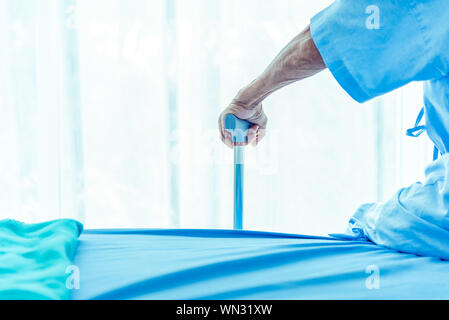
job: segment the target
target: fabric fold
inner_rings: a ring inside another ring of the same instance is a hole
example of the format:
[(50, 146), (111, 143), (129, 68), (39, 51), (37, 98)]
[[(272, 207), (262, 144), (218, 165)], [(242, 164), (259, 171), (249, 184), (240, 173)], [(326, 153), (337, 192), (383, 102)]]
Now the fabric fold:
[(71, 275), (68, 271), (76, 253), (78, 238), (83, 230), (83, 226), (79, 221), (65, 219), (35, 224), (28, 224), (12, 220), (6, 220), (0, 221), (0, 300), (35, 300), (58, 299), (70, 299), (71, 295), (70, 289), (66, 284), (67, 280)]

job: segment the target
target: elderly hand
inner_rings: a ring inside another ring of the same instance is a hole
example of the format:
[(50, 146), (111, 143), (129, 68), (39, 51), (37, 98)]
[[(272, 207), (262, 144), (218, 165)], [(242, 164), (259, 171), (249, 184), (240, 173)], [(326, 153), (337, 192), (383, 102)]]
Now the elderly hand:
[(226, 115), (233, 114), (237, 117), (243, 120), (247, 120), (254, 124), (249, 131), (248, 138), (248, 142), (256, 146), (265, 134), (267, 119), (262, 107), (262, 101), (274, 92), (283, 87), (292, 83), (309, 77), (325, 69), (326, 66), (312, 38), (309, 25), (305, 30), (295, 37), (277, 56), (263, 73), (248, 86), (240, 91), (237, 96), (232, 102), (221, 114), (219, 118), (219, 127), (222, 141), (227, 145), (232, 148), (234, 144), (230, 133), (224, 129), (224, 119)]
[[(233, 148), (234, 145), (242, 145), (251, 144), (255, 147), (259, 142), (265, 135), (265, 133), (267, 122), (267, 118), (263, 110), (261, 103), (254, 105), (246, 105), (240, 102), (236, 98), (221, 114), (219, 118), (219, 127), (221, 139), (228, 147)], [(224, 120), (227, 114), (232, 114), (239, 118), (243, 120), (247, 120), (253, 124), (250, 128), (248, 132), (248, 136), (247, 143), (234, 143), (232, 137), (231, 133), (224, 128)]]

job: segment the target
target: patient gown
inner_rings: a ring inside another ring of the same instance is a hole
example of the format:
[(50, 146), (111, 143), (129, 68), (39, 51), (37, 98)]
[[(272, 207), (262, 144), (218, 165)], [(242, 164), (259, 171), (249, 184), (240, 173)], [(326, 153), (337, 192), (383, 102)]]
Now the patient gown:
[(404, 252), (449, 259), (449, 57), (449, 0), (338, 0), (311, 19), (311, 31), (313, 39), (327, 66), (342, 88), (356, 101), (363, 102), (398, 88), (412, 81), (423, 81), (424, 85), (423, 114), (425, 118), (425, 129), (441, 157), (426, 167), (426, 180), (422, 183), (418, 182), (400, 190), (389, 200), (383, 203), (368, 204), (361, 206), (350, 220), (347, 233), (347, 237), (364, 238), (383, 246)]

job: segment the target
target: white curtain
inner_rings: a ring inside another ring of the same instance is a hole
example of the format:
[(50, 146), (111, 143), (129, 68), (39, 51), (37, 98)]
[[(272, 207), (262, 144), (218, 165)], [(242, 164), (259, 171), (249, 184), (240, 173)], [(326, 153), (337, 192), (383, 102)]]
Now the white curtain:
[(1, 216), (26, 221), (38, 221), (63, 217), (61, 216), (83, 219), (84, 213), (83, 153), (81, 140), (82, 136), (80, 118), (79, 69), (76, 31), (66, 28), (65, 16), (74, 1), (16, 1), (0, 1), (0, 138), (1, 153), (0, 168), (0, 208)]
[[(232, 226), (233, 184), (232, 151), (223, 146), (217, 136), (217, 116), (239, 89), (258, 75), (285, 44), (305, 27), (312, 16), (332, 1), (266, 0), (132, 0), (0, 0), (0, 218), (12, 218), (31, 222), (66, 217), (79, 219), (89, 228), (131, 227), (144, 228), (228, 228)], [(405, 129), (412, 125), (422, 103), (420, 84), (414, 84), (361, 106), (350, 99), (327, 71), (315, 77), (291, 86), (275, 94), (266, 101), (265, 108), (270, 119), (268, 136), (258, 149), (248, 148), (245, 193), (245, 227), (251, 229), (314, 234), (342, 231), (348, 219), (361, 203), (388, 199), (399, 187), (421, 179), (425, 164), (431, 161), (432, 149), (426, 138), (414, 141), (404, 137)]]

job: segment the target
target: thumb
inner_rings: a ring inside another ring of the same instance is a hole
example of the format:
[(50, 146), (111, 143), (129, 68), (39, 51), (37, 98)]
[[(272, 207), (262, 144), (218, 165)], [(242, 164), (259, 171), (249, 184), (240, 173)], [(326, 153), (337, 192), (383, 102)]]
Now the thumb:
[(240, 119), (244, 120), (248, 120), (254, 117), (254, 115), (257, 111), (256, 112), (256, 107), (249, 107), (239, 104), (235, 103), (231, 103), (226, 110), (228, 114), (232, 114), (239, 118)]

